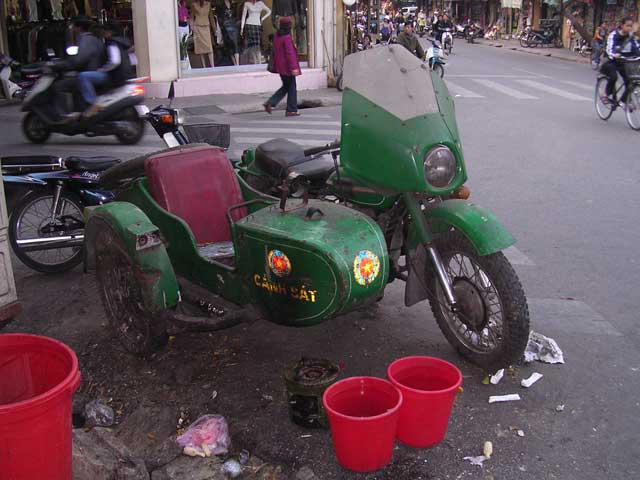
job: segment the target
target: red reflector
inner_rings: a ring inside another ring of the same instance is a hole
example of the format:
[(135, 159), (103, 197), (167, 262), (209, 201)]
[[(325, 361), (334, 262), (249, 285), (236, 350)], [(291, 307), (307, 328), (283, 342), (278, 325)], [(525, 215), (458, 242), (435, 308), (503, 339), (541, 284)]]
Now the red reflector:
[(133, 87), (132, 94), (135, 95), (139, 95), (141, 96), (145, 94), (145, 89), (143, 85), (136, 85)]
[(167, 115), (161, 115), (160, 118), (160, 122), (163, 123), (168, 124), (172, 124), (174, 123), (174, 119), (173, 115), (165, 114)]

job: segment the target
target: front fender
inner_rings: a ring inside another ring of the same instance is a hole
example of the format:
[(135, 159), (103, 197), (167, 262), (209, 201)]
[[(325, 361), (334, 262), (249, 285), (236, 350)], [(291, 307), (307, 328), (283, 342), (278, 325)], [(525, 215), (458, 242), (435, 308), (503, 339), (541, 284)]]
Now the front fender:
[(95, 241), (97, 233), (106, 228), (120, 240), (132, 261), (143, 290), (143, 302), (148, 312), (158, 312), (176, 306), (179, 300), (179, 286), (170, 259), (162, 242), (145, 244), (150, 246), (140, 247), (138, 240), (143, 235), (158, 232), (158, 228), (151, 222), (143, 211), (133, 204), (126, 202), (114, 202), (96, 207), (89, 207), (85, 209), (85, 270), (95, 266)]
[(515, 240), (494, 214), (487, 210), (466, 200), (453, 199), (444, 201), (426, 209), (424, 214), (433, 234), (443, 233), (452, 227), (460, 231), (471, 242), (479, 256), (488, 255), (502, 250), (514, 244)]

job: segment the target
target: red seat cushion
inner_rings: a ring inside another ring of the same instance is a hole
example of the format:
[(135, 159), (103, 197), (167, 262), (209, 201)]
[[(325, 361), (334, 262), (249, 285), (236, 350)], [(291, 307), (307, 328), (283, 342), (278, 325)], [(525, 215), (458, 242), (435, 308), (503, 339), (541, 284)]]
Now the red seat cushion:
[[(161, 207), (184, 220), (189, 225), (198, 245), (232, 240), (226, 212), (229, 208), (244, 202), (239, 184), (232, 166), (223, 149), (206, 145), (194, 145), (166, 151), (151, 155), (145, 160), (145, 168), (152, 196)], [(245, 208), (232, 211), (233, 220), (237, 220), (247, 215)]]

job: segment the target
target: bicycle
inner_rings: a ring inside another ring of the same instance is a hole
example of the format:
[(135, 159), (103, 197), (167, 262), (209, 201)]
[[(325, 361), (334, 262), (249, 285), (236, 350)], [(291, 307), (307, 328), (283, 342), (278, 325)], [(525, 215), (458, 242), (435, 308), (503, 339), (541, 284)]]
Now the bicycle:
[[(608, 120), (612, 115), (615, 109), (619, 107), (624, 109), (627, 122), (632, 129), (637, 131), (640, 130), (640, 57), (624, 59), (624, 67), (629, 80), (628, 94), (625, 102), (617, 101), (613, 102), (606, 93), (606, 85), (609, 78), (605, 75), (599, 75), (597, 80), (595, 92), (595, 107), (597, 115), (604, 121)], [(624, 83), (616, 88), (615, 97), (617, 99), (624, 87)]]

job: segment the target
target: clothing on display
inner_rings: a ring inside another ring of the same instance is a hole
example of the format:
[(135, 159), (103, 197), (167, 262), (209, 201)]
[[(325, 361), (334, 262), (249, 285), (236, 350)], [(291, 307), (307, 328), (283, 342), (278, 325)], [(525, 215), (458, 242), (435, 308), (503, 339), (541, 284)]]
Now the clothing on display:
[(62, 8), (62, 0), (50, 0), (51, 7), (52, 11), (52, 16), (54, 20), (60, 20), (64, 19)]
[(37, 22), (38, 20), (38, 4), (37, 0), (28, 0), (27, 4), (29, 13), (28, 20), (30, 22)]
[(47, 59), (46, 51), (48, 47), (54, 50), (56, 56), (63, 57), (67, 43), (71, 43), (72, 36), (72, 32), (67, 23), (63, 21), (61, 22), (31, 23), (17, 26), (15, 25), (9, 25), (7, 33), (10, 54), (16, 60), (24, 64), (26, 64)]
[[(271, 15), (271, 10), (265, 5), (263, 1), (254, 2), (248, 1), (244, 3), (241, 24), (241, 34), (243, 34), (247, 42), (247, 47), (260, 47), (262, 42), (262, 23)], [(255, 63), (256, 56), (253, 51), (249, 63)], [(266, 12), (263, 17), (262, 12)]]
[(277, 17), (289, 16), (293, 16), (298, 14), (298, 0), (273, 0), (273, 15)]
[(212, 40), (210, 31), (211, 29), (210, 19), (211, 9), (211, 4), (207, 1), (201, 2), (197, 1), (192, 3), (191, 7), (192, 13), (192, 21), (194, 33), (194, 50), (195, 54), (208, 54), (213, 52)]
[(236, 23), (233, 11), (233, 4), (228, 0), (220, 2), (216, 8), (216, 13), (221, 21), (224, 44), (227, 50), (234, 55), (239, 53), (238, 34)]

